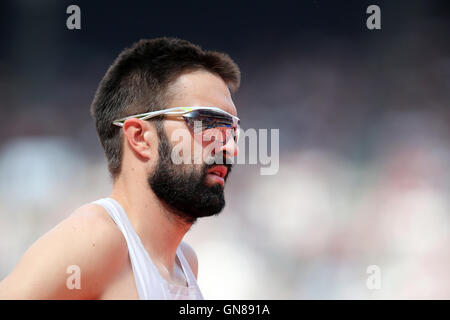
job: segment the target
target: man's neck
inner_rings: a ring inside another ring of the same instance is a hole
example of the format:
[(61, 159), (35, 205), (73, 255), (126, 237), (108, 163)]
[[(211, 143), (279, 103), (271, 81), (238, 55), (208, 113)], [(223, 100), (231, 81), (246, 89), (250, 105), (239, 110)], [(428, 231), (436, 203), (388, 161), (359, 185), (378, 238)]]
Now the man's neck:
[(186, 233), (192, 225), (182, 221), (165, 206), (154, 193), (149, 186), (141, 182), (132, 181), (122, 177), (117, 180), (114, 184), (112, 194), (109, 196), (119, 202), (124, 209), (132, 225), (152, 259), (153, 263), (167, 269), (169, 275), (173, 275), (176, 251), (181, 241)]

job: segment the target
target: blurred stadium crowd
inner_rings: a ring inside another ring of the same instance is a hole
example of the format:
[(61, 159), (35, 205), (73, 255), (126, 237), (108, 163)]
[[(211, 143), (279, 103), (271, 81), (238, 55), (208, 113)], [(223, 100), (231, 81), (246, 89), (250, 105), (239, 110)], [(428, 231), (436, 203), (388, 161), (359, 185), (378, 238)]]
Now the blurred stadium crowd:
[[(424, 4), (413, 11), (413, 18), (402, 16), (387, 18), (386, 26), (396, 30), (373, 35), (365, 31), (347, 36), (326, 32), (319, 28), (289, 33), (273, 42), (249, 39), (244, 47), (222, 38), (224, 45), (212, 48), (227, 51), (242, 68), (242, 87), (234, 98), (243, 128), (280, 129), (280, 167), (277, 175), (260, 176), (258, 165), (236, 165), (226, 187), (227, 208), (218, 216), (197, 221), (185, 238), (196, 249), (199, 260), (199, 283), (206, 299), (349, 299), (450, 298), (450, 71), (449, 21), (433, 7)], [(113, 50), (80, 44), (83, 35), (58, 43), (65, 35), (52, 30), (52, 22), (42, 20), (35, 31), (24, 27), (33, 16), (32, 5), (25, 1), (7, 5), (15, 15), (13, 40), (0, 56), (0, 77), (2, 122), (0, 136), (0, 279), (6, 276), (33, 242), (79, 206), (107, 195), (111, 189), (106, 164), (89, 112), (89, 106), (99, 80), (118, 52), (143, 35), (131, 30), (121, 36), (124, 41)], [(369, 290), (366, 285), (369, 265), (380, 266), (382, 285), (380, 290)], [(185, 31), (175, 35), (196, 42), (194, 34)], [(33, 35), (38, 35), (35, 45), (34, 52), (28, 43)], [(208, 38), (197, 38), (202, 46), (209, 48)], [(54, 6), (48, 5), (49, 12), (55, 12)], [(391, 7), (398, 14), (402, 7)], [(162, 27), (157, 35), (165, 35)]]

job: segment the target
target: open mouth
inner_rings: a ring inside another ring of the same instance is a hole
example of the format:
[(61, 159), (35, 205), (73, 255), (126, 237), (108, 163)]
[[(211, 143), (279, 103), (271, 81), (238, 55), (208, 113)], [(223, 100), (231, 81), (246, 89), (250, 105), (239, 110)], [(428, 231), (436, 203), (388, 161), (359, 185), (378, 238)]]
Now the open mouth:
[(226, 167), (222, 165), (218, 165), (213, 167), (207, 171), (207, 174), (211, 174), (216, 175), (221, 178), (224, 179), (226, 175), (228, 170), (227, 167)]
[(218, 165), (213, 167), (207, 171), (207, 176), (209, 183), (217, 183), (223, 186), (225, 185), (225, 178), (229, 169), (225, 166), (221, 165)]

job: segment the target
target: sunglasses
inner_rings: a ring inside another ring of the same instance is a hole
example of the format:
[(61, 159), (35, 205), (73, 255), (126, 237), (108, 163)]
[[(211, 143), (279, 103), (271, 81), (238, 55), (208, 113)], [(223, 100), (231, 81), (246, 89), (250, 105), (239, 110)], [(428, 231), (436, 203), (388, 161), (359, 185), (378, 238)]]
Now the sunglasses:
[(161, 116), (172, 118), (181, 119), (185, 121), (189, 129), (195, 133), (202, 132), (204, 141), (218, 140), (223, 143), (228, 141), (228, 139), (232, 137), (236, 143), (238, 142), (240, 127), (240, 119), (221, 109), (216, 107), (211, 107), (197, 106), (195, 107), (179, 107), (171, 108), (145, 113), (129, 116), (113, 121), (113, 124), (117, 126), (122, 127), (125, 121), (131, 118), (136, 118), (142, 120), (149, 120), (156, 117)]

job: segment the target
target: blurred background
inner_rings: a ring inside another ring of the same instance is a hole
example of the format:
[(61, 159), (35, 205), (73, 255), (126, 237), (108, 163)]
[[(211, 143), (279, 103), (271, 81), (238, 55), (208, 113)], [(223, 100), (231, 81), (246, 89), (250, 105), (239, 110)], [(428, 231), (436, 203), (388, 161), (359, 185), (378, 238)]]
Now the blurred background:
[[(197, 1), (153, 2), (147, 1), (105, 2), (97, 1), (18, 0), (0, 2), (0, 280), (9, 274), (29, 246), (78, 207), (109, 194), (111, 187), (106, 162), (88, 110), (98, 83), (119, 52), (141, 38), (168, 36), (183, 38), (209, 49), (227, 52), (241, 67), (242, 86), (234, 98), (243, 128), (280, 129), (280, 162), (278, 174), (270, 176), (260, 175), (260, 165), (236, 165), (226, 187), (227, 208), (218, 216), (197, 221), (185, 238), (196, 250), (199, 260), (199, 283), (206, 299), (450, 299), (450, 3), (446, 1), (285, 1), (225, 2)], [(381, 30), (368, 31), (366, 8), (373, 3), (381, 7)], [(81, 30), (68, 30), (66, 8), (75, 3), (81, 8)], [(381, 271), (381, 289), (372, 291), (367, 286), (367, 267), (377, 265)]]

